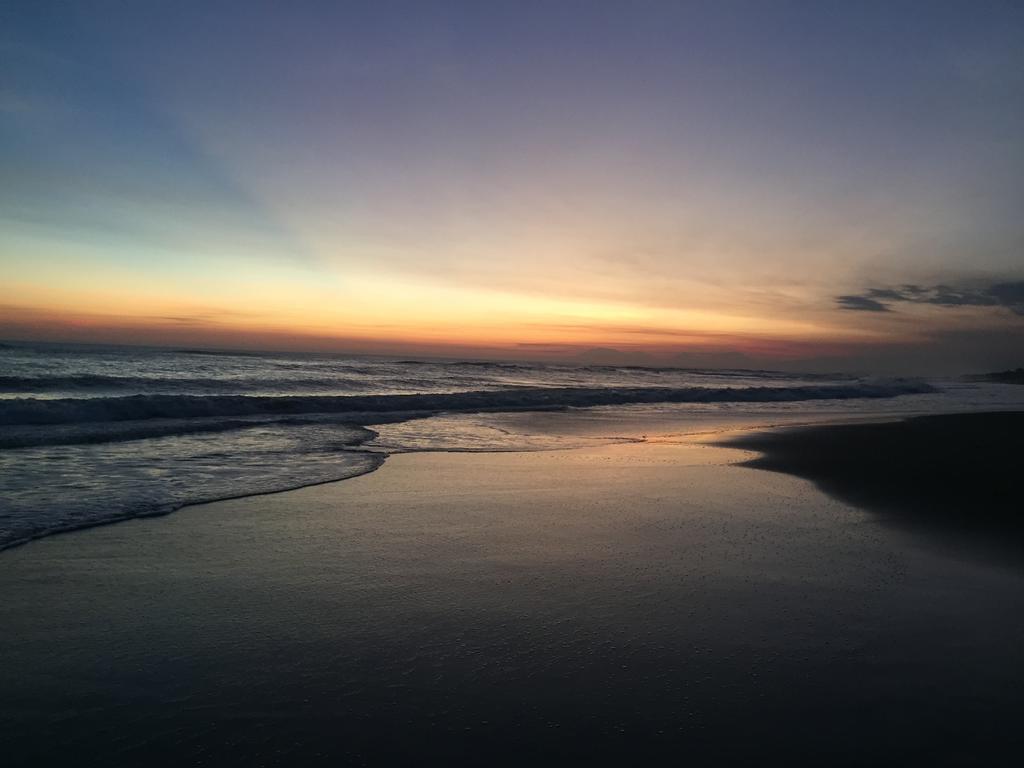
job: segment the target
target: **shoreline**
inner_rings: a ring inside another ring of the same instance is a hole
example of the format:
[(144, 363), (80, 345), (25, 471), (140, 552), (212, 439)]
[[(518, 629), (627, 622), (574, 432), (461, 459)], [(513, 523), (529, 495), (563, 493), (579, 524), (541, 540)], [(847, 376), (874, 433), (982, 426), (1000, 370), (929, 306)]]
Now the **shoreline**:
[[(785, 473), (813, 481), (824, 493), (863, 509), (879, 512), (879, 495), (872, 492), (878, 482), (868, 483), (866, 493), (860, 493), (858, 488), (848, 488), (841, 473), (814, 460), (816, 456), (823, 459), (831, 455), (819, 445), (843, 441), (844, 430), (887, 428), (892, 425), (927, 420), (958, 418), (970, 420), (977, 416), (1019, 416), (1024, 422), (1024, 412), (1013, 411), (895, 417), (887, 414), (840, 417), (836, 415), (825, 421), (781, 422), (750, 426), (737, 425), (726, 428), (695, 432), (641, 435), (643, 427), (635, 425), (636, 434), (599, 438), (608, 445), (677, 442), (692, 445), (706, 445), (763, 453), (759, 458), (735, 462), (737, 465)], [(247, 491), (167, 505), (160, 509), (128, 513), (116, 517), (71, 524), (0, 543), (0, 554), (40, 540), (138, 520), (162, 518), (195, 506), (291, 492), (314, 486), (343, 482), (378, 471), (391, 457), (411, 453), (469, 453), (474, 454), (556, 452), (582, 450), (594, 446), (570, 445), (553, 447), (466, 449), (447, 447), (425, 448), (379, 449), (372, 446), (357, 453), (378, 457), (375, 465), (362, 471), (336, 478), (320, 479), (263, 491)], [(367, 433), (360, 445), (370, 443), (381, 435), (373, 428), (379, 424), (357, 425)], [(544, 409), (524, 413), (547, 414)], [(729, 433), (740, 431), (740, 437), (730, 437)], [(941, 500), (948, 503), (950, 498), (942, 495)], [(919, 454), (926, 445), (917, 447)]]
[[(480, 454), (503, 453), (536, 453), (584, 450), (597, 444), (576, 444), (542, 447), (475, 448), (435, 447), (424, 448), (408, 447), (398, 449), (372, 445), (380, 436), (379, 428), (396, 422), (387, 421), (346, 425), (366, 433), (360, 441), (352, 443), (352, 452), (378, 457), (376, 465), (359, 472), (327, 479), (317, 479), (263, 491), (246, 491), (176, 503), (170, 502), (159, 508), (128, 512), (118, 516), (72, 523), (36, 532), (26, 536), (0, 542), (0, 554), (41, 540), (139, 520), (162, 518), (195, 506), (291, 492), (320, 485), (339, 483), (378, 471), (391, 457), (413, 453), (461, 453)], [(626, 434), (588, 438), (607, 445), (619, 444), (624, 445), (654, 442), (679, 442), (692, 445), (706, 444), (710, 435), (721, 436), (723, 429), (663, 434), (642, 434), (648, 427), (638, 423), (629, 426)], [(848, 423), (846, 419), (826, 422), (812, 421), (789, 424), (785, 422), (756, 425), (736, 425), (725, 428), (725, 432), (746, 432), (752, 429), (773, 431), (784, 428)], [(532, 409), (513, 412), (521, 415), (546, 416), (553, 412), (548, 409)], [(443, 414), (418, 415), (407, 414), (411, 417), (401, 421), (414, 421), (436, 417)], [(570, 433), (555, 427), (550, 430), (551, 434), (566, 436)], [(579, 409), (580, 414), (587, 414), (591, 408)], [(494, 415), (484, 410), (480, 415)], [(503, 410), (499, 415), (510, 415)]]

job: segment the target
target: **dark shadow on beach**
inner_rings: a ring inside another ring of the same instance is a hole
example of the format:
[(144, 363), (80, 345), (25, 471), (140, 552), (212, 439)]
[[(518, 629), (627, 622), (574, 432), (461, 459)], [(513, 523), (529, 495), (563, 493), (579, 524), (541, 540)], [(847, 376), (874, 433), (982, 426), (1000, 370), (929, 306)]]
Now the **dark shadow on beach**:
[(920, 416), (893, 423), (849, 424), (758, 432), (729, 441), (723, 445), (760, 452), (764, 455), (743, 464), (750, 467), (791, 474), (812, 481), (823, 491), (843, 501), (879, 514), (890, 524), (928, 534), (933, 542), (955, 552), (1024, 565), (1024, 519), (1022, 515), (1021, 436), (1024, 432), (1024, 411)]

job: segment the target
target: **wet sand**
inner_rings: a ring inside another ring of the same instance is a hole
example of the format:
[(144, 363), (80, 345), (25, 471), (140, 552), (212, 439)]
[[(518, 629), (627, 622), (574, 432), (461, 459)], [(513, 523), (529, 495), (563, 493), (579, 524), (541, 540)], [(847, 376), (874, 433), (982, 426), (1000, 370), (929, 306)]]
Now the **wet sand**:
[(998, 564), (952, 558), (920, 537), (880, 525), (876, 516), (830, 498), (803, 479), (734, 466), (744, 453), (705, 445), (654, 443), (523, 454), (418, 454), (393, 457), (377, 472), (347, 481), (280, 494), (192, 507), (165, 518), (142, 520), (45, 539), (0, 554), (0, 691), (0, 733), (5, 765), (315, 765), (447, 762), (457, 764), (656, 760), (698, 764), (1016, 764), (1024, 739), (1019, 728), (1020, 691), (1024, 688), (1024, 573)]
[(811, 480), (824, 491), (851, 504), (883, 514), (888, 521), (940, 539), (950, 548), (1008, 557), (1024, 562), (1024, 488), (1021, 478), (1024, 412), (996, 412), (915, 417), (888, 423), (835, 425), (756, 432), (725, 442), (729, 445), (763, 453), (746, 466), (791, 474)]

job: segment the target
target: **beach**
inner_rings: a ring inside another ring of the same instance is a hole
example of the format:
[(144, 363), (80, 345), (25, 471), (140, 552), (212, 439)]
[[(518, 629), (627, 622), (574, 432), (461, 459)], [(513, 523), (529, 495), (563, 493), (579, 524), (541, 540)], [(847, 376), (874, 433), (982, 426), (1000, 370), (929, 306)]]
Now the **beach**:
[(209, 765), (378, 764), (382, 762), (501, 763), (672, 759), (693, 764), (763, 764), (767, 759), (809, 764), (1012, 764), (1022, 745), (1017, 716), (1022, 682), (1024, 569), (1004, 560), (957, 556), (916, 531), (887, 525), (885, 516), (826, 495), (807, 479), (741, 466), (755, 455), (700, 439), (661, 435), (647, 424), (648, 441), (521, 453), (422, 452), (391, 456), (375, 473), (296, 491), (188, 507), (170, 515), (53, 536), (0, 553), (2, 733), (6, 764)]
[(1020, 480), (1024, 426), (1024, 3), (510, 2), (3, 3), (0, 279), (0, 768), (282, 768), (384, 766), (1011, 767), (1024, 764), (1024, 483)]

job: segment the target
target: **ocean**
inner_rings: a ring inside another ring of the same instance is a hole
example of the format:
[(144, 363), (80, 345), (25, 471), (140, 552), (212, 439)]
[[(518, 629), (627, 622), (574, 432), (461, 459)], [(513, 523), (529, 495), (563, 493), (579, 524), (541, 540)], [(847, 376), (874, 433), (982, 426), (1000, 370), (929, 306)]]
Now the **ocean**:
[[(304, 353), (264, 353), (110, 346), (4, 343), (0, 351), (0, 550), (57, 532), (175, 511), (188, 504), (281, 491), (358, 476), (377, 469), (391, 454), (413, 451), (526, 451), (568, 449), (596, 443), (646, 440), (635, 428), (638, 417), (691, 425), (694, 431), (762, 425), (1023, 407), (1024, 388), (962, 379), (879, 378), (842, 374), (808, 375), (756, 370), (690, 370), (617, 366), (407, 360)], [(558, 414), (563, 420), (586, 422), (587, 429), (538, 430), (524, 414)], [(614, 415), (630, 414), (628, 430)]]

